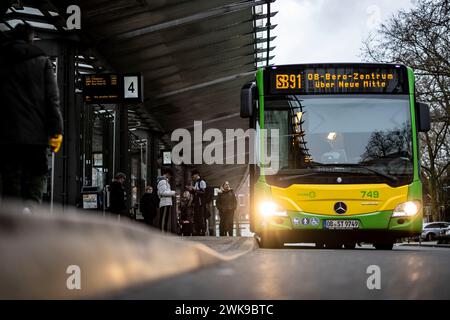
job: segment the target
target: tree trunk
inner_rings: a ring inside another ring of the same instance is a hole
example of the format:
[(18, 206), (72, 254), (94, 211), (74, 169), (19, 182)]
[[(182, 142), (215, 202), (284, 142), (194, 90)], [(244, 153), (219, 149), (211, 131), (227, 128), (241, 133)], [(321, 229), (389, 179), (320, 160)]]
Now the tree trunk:
[(438, 192), (439, 194), (438, 185), (438, 181), (434, 175), (431, 175), (428, 181), (429, 181), (430, 202), (431, 208), (431, 212), (432, 220), (435, 221), (439, 221), (440, 218), (439, 213), (439, 201)]

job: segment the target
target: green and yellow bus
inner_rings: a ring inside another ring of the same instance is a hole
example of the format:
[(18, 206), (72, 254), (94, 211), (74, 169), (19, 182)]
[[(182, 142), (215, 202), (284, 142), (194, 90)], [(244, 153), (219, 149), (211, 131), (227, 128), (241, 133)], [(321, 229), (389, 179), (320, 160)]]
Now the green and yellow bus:
[[(241, 94), (241, 117), (249, 118), (250, 126), (260, 133), (257, 143), (258, 162), (250, 167), (250, 227), (257, 237), (262, 248), (278, 248), (289, 242), (304, 242), (315, 243), (317, 247), (340, 248), (355, 248), (357, 243), (371, 243), (378, 249), (390, 250), (397, 239), (417, 235), (422, 232), (423, 212), (418, 141), (418, 132), (430, 130), (430, 115), (428, 105), (416, 101), (414, 75), (412, 69), (400, 64), (339, 63), (335, 64), (317, 64), (270, 66), (259, 69), (256, 74), (256, 82), (243, 86)], [(275, 136), (269, 136), (271, 129), (278, 129), (278, 150), (277, 169), (268, 173), (264, 158)]]

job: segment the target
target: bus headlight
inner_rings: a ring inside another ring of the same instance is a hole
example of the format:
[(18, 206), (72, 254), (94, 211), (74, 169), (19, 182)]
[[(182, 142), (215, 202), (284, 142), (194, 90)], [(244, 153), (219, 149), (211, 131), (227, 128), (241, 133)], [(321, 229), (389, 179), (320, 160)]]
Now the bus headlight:
[(275, 216), (287, 216), (287, 214), (286, 210), (274, 202), (272, 201), (264, 201), (259, 204), (259, 212), (262, 216), (266, 217)]
[(421, 205), (419, 201), (410, 201), (399, 204), (394, 210), (392, 216), (393, 217), (413, 216), (417, 214), (419, 211), (421, 207)]

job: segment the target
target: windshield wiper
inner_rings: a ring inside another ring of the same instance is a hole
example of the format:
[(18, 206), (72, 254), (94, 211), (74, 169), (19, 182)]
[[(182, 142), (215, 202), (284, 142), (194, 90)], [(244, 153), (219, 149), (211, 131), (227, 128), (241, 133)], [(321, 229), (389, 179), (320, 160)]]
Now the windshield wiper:
[(294, 175), (283, 177), (278, 178), (279, 181), (284, 181), (291, 180), (299, 178), (308, 176), (315, 175), (323, 173), (324, 172), (315, 171), (317, 172), (313, 172), (307, 173)]
[[(363, 165), (357, 164), (321, 164), (317, 163), (317, 165), (313, 167), (325, 167), (346, 168), (354, 168), (366, 170), (366, 171), (387, 179), (394, 182), (398, 182), (398, 179), (394, 176), (387, 174), (372, 168)], [(337, 170), (333, 173), (343, 172)]]

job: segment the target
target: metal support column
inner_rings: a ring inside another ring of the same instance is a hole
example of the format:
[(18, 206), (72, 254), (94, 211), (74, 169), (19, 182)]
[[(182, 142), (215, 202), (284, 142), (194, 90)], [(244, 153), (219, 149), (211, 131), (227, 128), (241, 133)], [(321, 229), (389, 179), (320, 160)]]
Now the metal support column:
[(130, 208), (131, 206), (131, 168), (130, 157), (129, 142), (128, 117), (127, 106), (123, 104), (117, 104), (116, 121), (116, 140), (115, 142), (116, 146), (115, 150), (116, 155), (116, 159), (115, 163), (117, 170), (113, 173), (115, 174), (119, 171), (125, 173), (127, 177), (125, 184), (125, 188), (127, 195), (127, 207)]
[(82, 154), (83, 158), (83, 186), (88, 186), (92, 185), (92, 166), (93, 168), (92, 160), (93, 156), (92, 155), (92, 141), (94, 121), (94, 116), (92, 107), (89, 105), (84, 105), (83, 116), (83, 133), (82, 137), (83, 145), (83, 150)]
[(151, 134), (150, 145), (150, 157), (151, 157), (149, 162), (150, 168), (150, 180), (153, 186), (156, 182), (158, 174), (158, 159), (160, 155), (159, 141), (159, 137), (154, 133)]
[(76, 43), (59, 39), (58, 41), (54, 40), (48, 40), (36, 41), (36, 45), (44, 50), (48, 56), (56, 57), (56, 73), (60, 99), (61, 111), (64, 122), (64, 140), (60, 151), (56, 154), (54, 172), (54, 193), (53, 198), (55, 202), (65, 206), (69, 205), (74, 206), (79, 192), (79, 136), (80, 128), (79, 124), (80, 114), (80, 100), (75, 98), (75, 65)]
[(103, 124), (103, 146), (102, 150), (103, 158), (103, 170), (105, 178), (105, 185), (109, 185), (114, 177), (113, 159), (114, 139), (113, 140), (114, 134), (114, 122), (111, 114), (107, 113), (102, 120)]
[(75, 105), (69, 110), (67, 110), (68, 117), (68, 125), (65, 132), (65, 141), (67, 149), (68, 158), (67, 171), (68, 175), (67, 179), (68, 201), (68, 206), (76, 206), (80, 193), (82, 184), (80, 155), (81, 151), (80, 136), (81, 128), (81, 112), (83, 105), (83, 98), (81, 94), (75, 94)]

